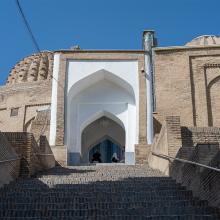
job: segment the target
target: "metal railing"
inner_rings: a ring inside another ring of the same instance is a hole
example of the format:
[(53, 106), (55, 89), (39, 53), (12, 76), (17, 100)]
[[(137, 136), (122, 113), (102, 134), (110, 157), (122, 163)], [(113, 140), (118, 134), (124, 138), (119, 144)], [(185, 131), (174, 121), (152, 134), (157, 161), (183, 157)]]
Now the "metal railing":
[(20, 160), (20, 158), (18, 156), (17, 158), (7, 159), (9, 160), (4, 160), (0, 161), (0, 163), (12, 162), (13, 161)]
[(167, 155), (156, 153), (151, 151), (152, 155), (153, 155), (164, 158), (164, 159), (171, 160), (169, 159), (174, 160), (181, 162), (191, 164), (205, 168), (219, 172), (220, 172), (220, 169), (206, 165), (199, 163), (183, 159), (179, 158), (175, 158)]

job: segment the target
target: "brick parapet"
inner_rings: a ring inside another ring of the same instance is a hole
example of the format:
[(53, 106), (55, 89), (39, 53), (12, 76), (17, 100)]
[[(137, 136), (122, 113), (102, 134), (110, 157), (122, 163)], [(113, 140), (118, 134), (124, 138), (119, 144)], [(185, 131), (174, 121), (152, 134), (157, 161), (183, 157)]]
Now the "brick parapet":
[[(180, 118), (175, 116), (169, 116), (163, 124), (159, 135), (152, 145), (152, 151), (159, 154), (167, 155), (215, 167), (220, 168), (220, 127), (180, 127)], [(210, 205), (220, 208), (219, 186), (220, 178), (220, 173), (209, 169), (194, 165), (177, 161), (170, 160), (150, 154), (148, 161), (150, 166), (160, 170), (166, 174), (169, 175), (179, 183), (185, 186), (192, 191), (195, 196), (208, 201)]]
[[(154, 141), (151, 148), (151, 151), (156, 153), (161, 154), (167, 155), (175, 158), (181, 147), (181, 134), (180, 117), (178, 116), (167, 116), (166, 119), (163, 124), (159, 135), (158, 136), (154, 138)], [(148, 161), (150, 165), (154, 168), (159, 169), (163, 172), (168, 175), (170, 171), (169, 162), (156, 156), (155, 156), (151, 153), (149, 156)]]
[[(0, 163), (0, 174), (1, 172), (0, 187), (1, 187), (5, 184), (7, 184), (12, 181), (13, 181), (17, 178), (18, 178), (20, 170), (20, 159), (19, 159), (17, 154), (11, 145), (7, 140), (5, 136), (0, 132), (0, 161), (3, 163)], [(12, 160), (10, 159), (14, 159), (13, 161), (9, 161), (6, 160)], [(8, 162), (2, 162), (5, 161), (6, 161)]]
[[(42, 145), (44, 142), (46, 145), (46, 141), (42, 142), (41, 141), (41, 146), (38, 145), (32, 133), (24, 132), (4, 132), (3, 134), (7, 139), (7, 140), (11, 145), (21, 160), (21, 164), (20, 173), (21, 176), (28, 176), (33, 175), (37, 172), (43, 169), (46, 169), (52, 167), (52, 165), (55, 166), (55, 160), (53, 156), (54, 155), (47, 155), (48, 149), (49, 148), (50, 148), (49, 144), (43, 148)], [(50, 166), (46, 166), (47, 162), (51, 165)]]

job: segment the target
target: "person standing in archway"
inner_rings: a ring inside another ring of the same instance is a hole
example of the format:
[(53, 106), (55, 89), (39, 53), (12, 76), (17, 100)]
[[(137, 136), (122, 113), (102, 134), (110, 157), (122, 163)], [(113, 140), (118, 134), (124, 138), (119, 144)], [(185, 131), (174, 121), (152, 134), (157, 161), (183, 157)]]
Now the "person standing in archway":
[(92, 161), (93, 162), (103, 163), (102, 162), (101, 157), (101, 153), (100, 155), (99, 151), (97, 151), (93, 154)]
[(112, 161), (113, 163), (117, 163), (119, 160), (117, 154), (118, 153), (114, 153), (112, 157)]

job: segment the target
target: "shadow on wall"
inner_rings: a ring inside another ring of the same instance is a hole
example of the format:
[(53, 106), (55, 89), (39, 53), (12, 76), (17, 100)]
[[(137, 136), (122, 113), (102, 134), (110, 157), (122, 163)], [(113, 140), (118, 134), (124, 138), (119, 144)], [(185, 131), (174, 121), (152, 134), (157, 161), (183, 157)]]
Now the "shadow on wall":
[(0, 167), (0, 187), (1, 187), (5, 184), (7, 184), (11, 181), (15, 180), (18, 177), (19, 173), (20, 161), (16, 153), (16, 152), (3, 134), (4, 133), (0, 132), (0, 162), (1, 160)]
[[(215, 206), (220, 208), (220, 172), (212, 170), (195, 165), (181, 162), (177, 161), (173, 161), (175, 162), (170, 163), (170, 176), (175, 179), (179, 183), (180, 183), (188, 189), (193, 191), (194, 196), (198, 197), (204, 200), (207, 200), (211, 206)], [(198, 144), (195, 148), (191, 149), (191, 153), (183, 148), (180, 148), (179, 152), (178, 152), (176, 157), (179, 158), (184, 159), (217, 168), (220, 168), (220, 155), (219, 144)], [(186, 156), (188, 153), (188, 157)]]
[(37, 113), (37, 118), (34, 117), (27, 123), (25, 128), (31, 130), (32, 133), (24, 132), (0, 132), (0, 187), (4, 184), (8, 184), (9, 182), (14, 180), (20, 176), (30, 176), (41, 170), (48, 169), (55, 166), (56, 161), (47, 140), (47, 137), (42, 135), (42, 133), (48, 134), (49, 129), (48, 128), (50, 116), (50, 111), (41, 111)]
[[(219, 145), (220, 135), (220, 128), (212, 127), (205, 127), (201, 128), (197, 127), (180, 127), (180, 119), (176, 116), (168, 116), (164, 122), (160, 133), (157, 139), (153, 144), (151, 150), (157, 154), (160, 154), (191, 161), (206, 165), (220, 169), (220, 149)], [(195, 196), (208, 201), (210, 205), (220, 208), (220, 172), (208, 169), (197, 165), (171, 160), (159, 155), (150, 154), (148, 160), (150, 167), (161, 170), (164, 174), (168, 175), (184, 186), (191, 190)]]
[(41, 165), (43, 168), (44, 169), (48, 169), (53, 167), (58, 164), (55, 159), (54, 155), (50, 146), (48, 140), (46, 136), (41, 135), (39, 141), (39, 153), (37, 153), (38, 158), (40, 159)]
[(153, 118), (153, 122), (154, 134), (157, 135), (160, 133), (162, 126), (162, 125), (154, 116)]
[[(19, 169), (17, 168), (16, 167), (18, 174), (15, 175), (18, 176), (30, 176), (35, 174), (36, 172), (54, 167), (56, 162), (53, 154), (49, 145), (46, 137), (41, 135), (40, 139), (40, 143), (38, 145), (37, 143), (33, 135), (33, 134), (25, 132), (5, 132), (3, 133), (2, 133), (8, 145), (12, 147), (16, 154), (16, 157), (20, 159), (20, 165)], [(0, 151), (2, 151), (2, 148), (0, 148)], [(2, 153), (4, 152), (0, 152), (0, 154)]]

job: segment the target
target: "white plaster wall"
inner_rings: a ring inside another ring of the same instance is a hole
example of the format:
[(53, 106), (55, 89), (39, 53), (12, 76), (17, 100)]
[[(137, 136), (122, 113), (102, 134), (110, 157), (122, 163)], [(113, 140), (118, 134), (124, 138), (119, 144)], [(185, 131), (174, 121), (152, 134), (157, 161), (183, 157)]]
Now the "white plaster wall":
[(133, 97), (126, 91), (122, 88), (115, 84), (106, 80), (101, 80), (88, 88), (84, 90), (75, 97), (68, 103), (68, 107), (67, 116), (68, 120), (67, 122), (69, 125), (67, 131), (67, 144), (69, 151), (74, 152), (80, 152), (81, 148), (81, 140), (80, 136), (82, 131), (88, 123), (93, 122), (90, 120), (95, 120), (97, 113), (104, 112), (108, 112), (117, 117), (122, 122), (124, 127), (128, 129), (129, 125), (128, 118), (128, 111), (130, 111), (130, 123), (131, 127), (129, 132), (134, 134), (132, 135), (133, 141), (129, 137), (126, 141), (126, 148), (129, 153), (129, 151), (133, 152), (134, 150), (133, 146), (135, 141), (136, 124), (134, 120), (136, 116), (136, 109)]
[(124, 61), (116, 60), (106, 60), (102, 61), (98, 60), (70, 60), (68, 63), (68, 68), (67, 72), (68, 78), (68, 92), (74, 84), (80, 80), (90, 75), (95, 72), (103, 69), (113, 73), (124, 80), (129, 84), (131, 85), (135, 93), (135, 98), (138, 104), (139, 100), (139, 85), (138, 78), (139, 80), (138, 73), (138, 61), (136, 60), (122, 60)]
[(81, 153), (81, 132), (88, 124), (102, 116), (102, 114), (107, 116), (106, 112), (116, 117), (125, 129), (126, 134), (125, 147), (126, 152), (133, 152), (135, 151), (134, 147), (138, 140), (138, 115), (139, 97), (138, 74), (138, 65), (137, 61), (91, 61), (69, 61), (67, 73), (67, 92), (66, 107), (67, 105), (66, 114), (66, 137), (68, 152)]

